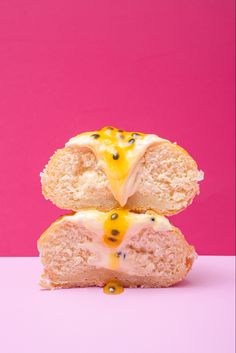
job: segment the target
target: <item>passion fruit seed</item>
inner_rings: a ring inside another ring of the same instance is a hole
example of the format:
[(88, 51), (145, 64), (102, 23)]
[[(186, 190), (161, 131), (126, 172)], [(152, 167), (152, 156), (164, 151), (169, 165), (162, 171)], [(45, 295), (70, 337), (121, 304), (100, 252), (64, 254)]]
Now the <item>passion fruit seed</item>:
[(111, 234), (115, 236), (119, 235), (119, 231), (115, 229), (112, 229)]
[(129, 139), (128, 142), (130, 144), (131, 144), (135, 143), (135, 139), (131, 138), (133, 139)]
[(108, 240), (113, 242), (117, 242), (117, 239), (112, 237), (108, 237)]
[(122, 256), (124, 260), (126, 256), (126, 254), (124, 253), (121, 252), (123, 251), (119, 251), (116, 253), (117, 257), (121, 257)]
[(101, 135), (94, 133), (96, 134), (92, 134), (91, 137), (95, 138), (93, 139), (98, 139), (100, 136)]
[(114, 160), (118, 160), (119, 158), (119, 154), (117, 152), (113, 154), (112, 157)]
[(155, 221), (155, 217), (151, 217), (151, 221), (154, 222)]
[(118, 214), (117, 213), (113, 213), (111, 216), (111, 220), (114, 220), (118, 218)]
[(107, 294), (112, 294), (110, 295), (117, 294), (121, 294), (124, 290), (123, 286), (116, 280), (112, 280), (108, 282), (103, 288), (104, 293)]

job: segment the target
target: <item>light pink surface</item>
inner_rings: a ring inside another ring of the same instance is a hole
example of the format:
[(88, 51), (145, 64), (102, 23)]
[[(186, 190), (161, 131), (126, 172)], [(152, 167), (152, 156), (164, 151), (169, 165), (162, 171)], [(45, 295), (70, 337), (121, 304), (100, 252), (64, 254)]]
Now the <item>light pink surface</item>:
[(1, 279), (0, 300), (0, 317), (1, 351), (5, 353), (56, 353), (72, 352), (91, 353), (97, 352), (108, 353), (201, 353), (205, 352), (214, 353), (234, 353), (234, 257), (200, 257), (186, 280), (177, 286), (166, 289), (127, 289), (122, 295), (110, 296), (103, 294), (102, 289), (94, 288), (47, 291), (38, 289), (37, 283), (40, 272), (39, 258), (0, 258)]
[(44, 229), (63, 212), (44, 200), (40, 191), (39, 174), (55, 149), (63, 146), (70, 137), (84, 130), (96, 129), (106, 125), (114, 125), (120, 128), (154, 133), (177, 142), (189, 151), (206, 173), (206, 178), (201, 187), (201, 194), (187, 211), (173, 218), (174, 223), (182, 229), (189, 241), (194, 244), (199, 254), (234, 254), (233, 157), (234, 82), (234, 0), (228, 0), (164, 0), (76, 1), (49, 0), (35, 1), (2, 0), (0, 6), (0, 149), (3, 157), (1, 161), (0, 186), (1, 207), (0, 220), (1, 226), (0, 255), (10, 256), (19, 255), (37, 255), (36, 240)]

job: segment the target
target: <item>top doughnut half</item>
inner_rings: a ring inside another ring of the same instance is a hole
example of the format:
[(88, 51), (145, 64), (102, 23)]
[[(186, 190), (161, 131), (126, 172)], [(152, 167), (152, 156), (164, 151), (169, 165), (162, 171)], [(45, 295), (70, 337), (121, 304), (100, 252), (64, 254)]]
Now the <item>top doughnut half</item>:
[(56, 151), (49, 161), (41, 175), (42, 191), (44, 196), (60, 208), (76, 211), (83, 209), (95, 209), (107, 211), (120, 206), (135, 211), (142, 212), (150, 209), (162, 215), (168, 215), (175, 214), (186, 208), (192, 201), (195, 195), (199, 193), (199, 187), (198, 182), (203, 179), (203, 172), (198, 170), (197, 164), (187, 152), (179, 146), (155, 135), (147, 135), (140, 133), (130, 133), (110, 127), (106, 127), (100, 130), (81, 134), (71, 139), (64, 148)]

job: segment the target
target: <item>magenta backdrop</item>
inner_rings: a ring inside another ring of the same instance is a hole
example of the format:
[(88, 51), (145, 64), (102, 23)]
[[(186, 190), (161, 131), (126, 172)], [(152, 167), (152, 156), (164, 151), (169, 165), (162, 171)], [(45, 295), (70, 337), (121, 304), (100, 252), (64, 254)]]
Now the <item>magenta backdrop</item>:
[(138, 130), (154, 133), (177, 142), (189, 151), (205, 172), (205, 180), (201, 185), (201, 194), (185, 212), (172, 217), (172, 221), (179, 226), (200, 254), (234, 254), (234, 202), (233, 198), (234, 188), (233, 146), (234, 130), (234, 0), (203, 0), (103, 1), (53, 0), (33, 1), (1, 0), (0, 5), (0, 103), (1, 155), (0, 193), (2, 205), (1, 214), (0, 240), (1, 256), (37, 255), (36, 241), (42, 231), (63, 212), (44, 199), (41, 194), (39, 174), (55, 149), (62, 147), (70, 137), (82, 131), (96, 129), (106, 125), (112, 125), (129, 130)]

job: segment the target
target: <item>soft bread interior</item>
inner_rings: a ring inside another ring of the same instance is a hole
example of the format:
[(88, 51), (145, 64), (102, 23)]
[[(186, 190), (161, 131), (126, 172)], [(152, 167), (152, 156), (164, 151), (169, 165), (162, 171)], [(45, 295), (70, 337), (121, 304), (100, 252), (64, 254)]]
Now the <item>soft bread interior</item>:
[(41, 285), (46, 288), (62, 287), (65, 288), (74, 287), (103, 286), (110, 280), (117, 280), (125, 287), (165, 287), (173, 285), (183, 279), (191, 267), (196, 255), (193, 247), (188, 244), (179, 229), (173, 227), (168, 231), (155, 231), (151, 226), (145, 227), (135, 234), (131, 236), (122, 248), (120, 255), (121, 266), (117, 270), (113, 270), (103, 267), (95, 266), (97, 254), (92, 249), (93, 247), (84, 248), (81, 244), (93, 244), (94, 234), (79, 223), (70, 222), (66, 217), (60, 222), (56, 222), (51, 225), (41, 237), (38, 242), (38, 247), (44, 268), (44, 272), (41, 279)]
[[(126, 206), (133, 210), (145, 211), (147, 209), (152, 209), (160, 214), (167, 215), (177, 213), (186, 207), (191, 203), (194, 197), (199, 191), (198, 181), (201, 180), (202, 175), (199, 171), (195, 162), (188, 153), (178, 146), (169, 142), (164, 142), (154, 147), (150, 147), (146, 152), (140, 162), (140, 166), (137, 178), (137, 191), (130, 197)], [(103, 171), (99, 166), (94, 154), (87, 148), (65, 148), (56, 151), (41, 175), (42, 188), (45, 198), (51, 200), (54, 204), (63, 209), (69, 209), (75, 211), (88, 208), (96, 208), (102, 210), (109, 210), (119, 205), (114, 198), (110, 190), (108, 181)]]
[(128, 208), (145, 210), (150, 208), (156, 211), (160, 214), (169, 215), (177, 213), (188, 206), (192, 201), (195, 195), (199, 193), (199, 186), (198, 181), (200, 181), (203, 173), (198, 170), (196, 163), (185, 150), (178, 145), (167, 142), (154, 147), (150, 147), (142, 160), (140, 171), (138, 175), (138, 188), (135, 194), (129, 198), (127, 205)]
[(103, 171), (99, 167), (95, 156), (92, 151), (87, 148), (71, 149), (73, 148), (64, 148), (56, 151), (45, 168), (41, 176), (42, 187), (42, 191), (45, 198), (50, 200), (57, 206), (63, 209), (67, 209), (75, 211), (88, 208), (94, 208), (108, 210), (118, 206), (118, 204), (110, 191), (107, 178)]

